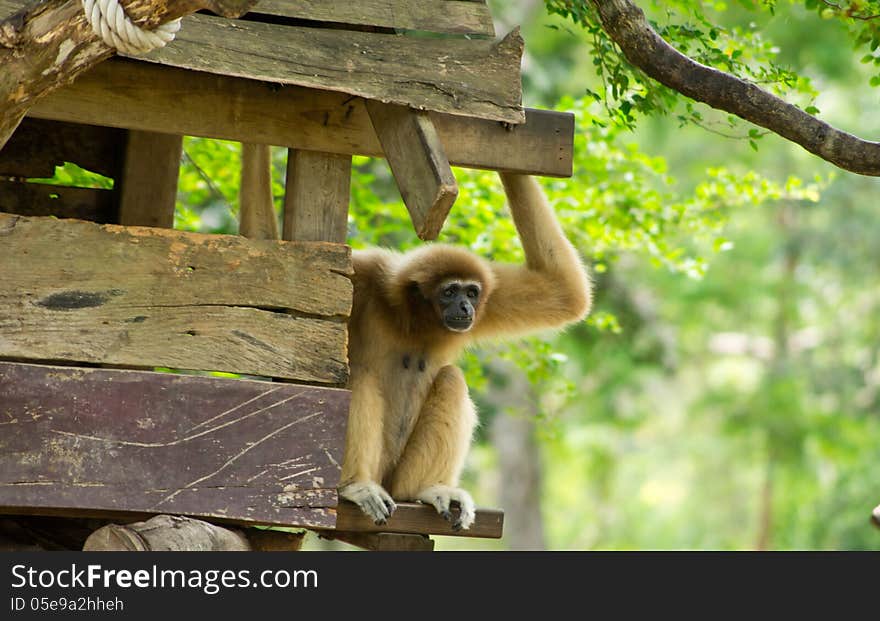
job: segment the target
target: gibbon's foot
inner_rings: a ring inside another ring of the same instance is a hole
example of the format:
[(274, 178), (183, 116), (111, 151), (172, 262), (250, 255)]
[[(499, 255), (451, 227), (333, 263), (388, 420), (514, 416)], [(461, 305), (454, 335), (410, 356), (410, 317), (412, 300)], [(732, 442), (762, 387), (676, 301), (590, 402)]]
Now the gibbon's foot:
[(341, 487), (338, 491), (340, 496), (357, 504), (361, 510), (377, 524), (384, 524), (396, 509), (396, 505), (390, 495), (379, 484), (372, 482), (353, 482)]
[[(416, 495), (416, 499), (424, 503), (432, 505), (442, 517), (451, 522), (454, 530), (468, 530), (475, 518), (475, 505), (469, 493), (462, 489), (441, 485), (436, 485), (424, 489)], [(461, 510), (457, 518), (454, 517), (450, 510), (451, 503), (457, 503)]]

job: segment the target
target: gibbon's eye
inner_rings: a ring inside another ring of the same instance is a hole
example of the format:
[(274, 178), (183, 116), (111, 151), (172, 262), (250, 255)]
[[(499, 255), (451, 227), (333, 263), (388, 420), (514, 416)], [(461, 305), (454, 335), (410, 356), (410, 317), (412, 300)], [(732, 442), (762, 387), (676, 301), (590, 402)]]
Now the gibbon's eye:
[(479, 289), (475, 287), (470, 287), (467, 291), (467, 297), (472, 298), (470, 299), (475, 299), (478, 297), (479, 293)]
[(451, 297), (455, 295), (457, 291), (457, 286), (453, 285), (451, 285), (446, 287), (443, 291), (443, 295), (446, 297)]

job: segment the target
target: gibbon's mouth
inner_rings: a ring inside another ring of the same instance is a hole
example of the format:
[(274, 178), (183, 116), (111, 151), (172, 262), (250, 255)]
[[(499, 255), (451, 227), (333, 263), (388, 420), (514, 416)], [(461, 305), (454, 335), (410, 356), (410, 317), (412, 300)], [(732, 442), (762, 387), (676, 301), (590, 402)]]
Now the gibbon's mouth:
[(467, 317), (454, 317), (448, 319), (445, 323), (447, 328), (456, 332), (467, 332), (471, 327), (473, 322), (471, 318)]

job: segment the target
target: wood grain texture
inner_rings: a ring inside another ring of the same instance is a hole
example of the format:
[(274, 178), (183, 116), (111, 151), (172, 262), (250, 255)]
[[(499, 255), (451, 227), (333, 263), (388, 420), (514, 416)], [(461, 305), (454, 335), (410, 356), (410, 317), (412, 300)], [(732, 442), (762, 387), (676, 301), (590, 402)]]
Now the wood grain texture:
[(347, 234), (351, 171), (351, 156), (290, 149), (288, 154), (284, 216), (283, 239), (298, 241), (326, 241), (345, 244)]
[(347, 318), (352, 297), (350, 250), (346, 245), (249, 240), (236, 236), (203, 235), (145, 227), (101, 226), (83, 221), (28, 218), (0, 214), (0, 264), (17, 267), (0, 271), (0, 358), (98, 363), (142, 368), (163, 367), (234, 372), (337, 385), (347, 382)]
[(241, 143), (241, 171), (239, 195), (239, 234), (250, 239), (279, 239), (278, 223), (273, 201), (271, 174), (271, 146), (264, 144)]
[(126, 145), (122, 175), (119, 181), (120, 188), (119, 223), (125, 225), (173, 228), (179, 172), (182, 153), (182, 135), (129, 130)]
[[(32, 117), (267, 144), (312, 151), (382, 157), (383, 153), (362, 100), (342, 93), (292, 86), (278, 87), (272, 84), (117, 59), (101, 63), (69, 85), (38, 102), (30, 111)], [(432, 119), (452, 165), (556, 177), (571, 176), (574, 121), (573, 114), (526, 109), (526, 124), (511, 126), (497, 122), (431, 112)]]
[[(465, 537), (499, 538), (502, 536), (504, 515), (502, 511), (490, 509), (478, 509), (474, 523), (468, 530), (453, 530), (450, 522), (441, 517), (432, 506), (415, 503), (397, 503), (397, 509), (385, 524), (377, 525), (354, 504), (347, 501), (341, 501), (337, 509), (337, 520), (336, 529), (342, 531), (403, 533), (458, 536)], [(458, 508), (452, 508), (453, 516), (457, 516)]]
[(441, 39), (268, 24), (258, 22), (232, 21), (205, 15), (193, 15), (188, 18), (172, 44), (138, 58), (148, 62), (216, 74), (338, 91), (367, 98), (406, 105), (415, 108), (515, 123), (523, 122), (520, 69), (523, 41), (517, 28), (501, 40), (445, 38)]
[(67, 161), (86, 169), (114, 179), (119, 177), (126, 135), (122, 129), (26, 118), (19, 126), (8, 142), (0, 151), (0, 176), (46, 178), (54, 176), (55, 167)]
[(489, 9), (484, 1), (462, 0), (362, 0), (352, 3), (318, 0), (261, 0), (245, 17), (256, 15), (269, 15), (349, 25), (373, 26), (442, 33), (494, 36), (494, 27)]
[(432, 121), (427, 113), (413, 110), (407, 107), (367, 100), (365, 104), (375, 131), (409, 213), (418, 237), (423, 240), (433, 240), (437, 238), (449, 212), (458, 195), (458, 187), (445, 152)]
[[(134, 516), (169, 513), (229, 522), (334, 528), (334, 512), (349, 400), (349, 391), (295, 385), (124, 370), (70, 368), (0, 362), (0, 512), (78, 516)], [(286, 493), (283, 505), (277, 498)]]
[(102, 223), (111, 223), (117, 221), (117, 209), (114, 191), (109, 190), (89, 188), (82, 188), (0, 180), (0, 211), (25, 216), (54, 216), (58, 218), (76, 218)]

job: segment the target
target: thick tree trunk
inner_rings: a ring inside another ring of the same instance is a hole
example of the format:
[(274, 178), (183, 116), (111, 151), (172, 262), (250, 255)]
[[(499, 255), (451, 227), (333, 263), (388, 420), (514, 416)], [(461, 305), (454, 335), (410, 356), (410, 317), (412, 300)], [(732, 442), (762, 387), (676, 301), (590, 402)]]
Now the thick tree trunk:
[[(4, 145), (28, 110), (38, 99), (59, 87), (69, 83), (79, 74), (112, 55), (113, 51), (92, 30), (86, 20), (80, 0), (43, 0), (0, 22), (0, 102), (0, 149)], [(207, 9), (228, 17), (240, 16), (255, 4), (257, 0), (120, 0), (127, 14), (136, 25), (148, 29), (202, 9)]]
[(620, 47), (629, 62), (657, 81), (686, 96), (737, 116), (771, 131), (801, 146), (812, 153), (843, 169), (863, 175), (880, 176), (880, 142), (867, 141), (835, 128), (753, 84), (731, 75), (703, 65), (680, 53), (662, 39), (651, 27), (641, 9), (629, 0), (592, 0), (605, 31)]

